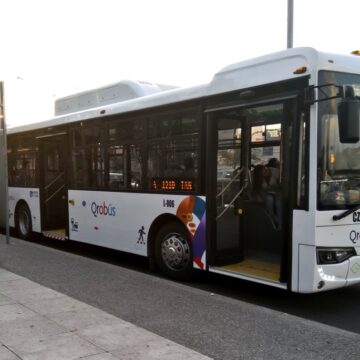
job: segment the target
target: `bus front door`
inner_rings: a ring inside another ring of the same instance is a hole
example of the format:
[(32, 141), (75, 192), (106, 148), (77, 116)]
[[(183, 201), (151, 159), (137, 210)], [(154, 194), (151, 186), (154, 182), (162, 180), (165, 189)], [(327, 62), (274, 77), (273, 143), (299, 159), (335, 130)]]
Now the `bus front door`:
[[(286, 157), (283, 153), (282, 144), (286, 142), (282, 133), (285, 104), (279, 104), (241, 108), (231, 108), (212, 112), (209, 116), (209, 152), (212, 159), (212, 163), (208, 177), (212, 183), (208, 188), (209, 210), (210, 218), (215, 220), (208, 225), (208, 230), (210, 235), (211, 251), (209, 258), (210, 269), (219, 272), (262, 279), (273, 282), (280, 282), (283, 248), (283, 200), (282, 167)], [(216, 183), (212, 180), (215, 174), (216, 167)], [(212, 146), (216, 143), (216, 154)]]
[[(47, 236), (54, 237), (56, 233), (58, 238), (65, 237), (67, 218), (67, 182), (66, 159), (66, 135), (62, 134), (47, 137), (39, 138), (42, 156), (40, 160), (41, 166), (40, 178), (41, 190), (41, 203), (42, 225), (43, 233)], [(54, 231), (54, 236), (51, 236), (51, 231)]]
[[(216, 120), (211, 122), (217, 126), (214, 130), (216, 139), (212, 139), (217, 143), (215, 158), (217, 159), (216, 166), (216, 183), (212, 192), (216, 194), (216, 204), (214, 203), (216, 210), (212, 213), (216, 220), (216, 230), (211, 232), (216, 235), (216, 239), (213, 245), (213, 251), (216, 257), (215, 262), (219, 264), (238, 262), (243, 258), (243, 251), (241, 242), (240, 221), (239, 217), (234, 212), (236, 202), (241, 190), (242, 168), (241, 153), (242, 131), (242, 124), (240, 119), (236, 116), (231, 116), (222, 112), (213, 115)], [(211, 176), (212, 180), (215, 177)]]

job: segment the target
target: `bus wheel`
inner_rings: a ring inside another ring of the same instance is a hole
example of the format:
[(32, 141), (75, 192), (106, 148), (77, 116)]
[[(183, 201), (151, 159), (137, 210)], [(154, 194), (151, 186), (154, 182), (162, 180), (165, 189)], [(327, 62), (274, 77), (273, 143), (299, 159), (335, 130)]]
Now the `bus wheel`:
[(32, 224), (31, 215), (30, 211), (28, 207), (25, 203), (21, 203), (17, 211), (16, 218), (16, 230), (19, 237), (23, 239), (30, 240), (32, 235)]
[(185, 280), (189, 279), (193, 271), (192, 256), (192, 250), (191, 245), (187, 231), (182, 224), (175, 222), (171, 222), (162, 227), (158, 233), (156, 239), (155, 259), (158, 266), (167, 276), (181, 280)]

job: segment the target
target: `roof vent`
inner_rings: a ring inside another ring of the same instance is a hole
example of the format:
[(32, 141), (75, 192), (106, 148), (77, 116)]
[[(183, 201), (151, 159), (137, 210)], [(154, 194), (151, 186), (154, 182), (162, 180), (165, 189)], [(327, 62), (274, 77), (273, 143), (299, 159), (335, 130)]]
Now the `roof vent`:
[(60, 98), (55, 101), (55, 115), (57, 116), (85, 110), (102, 106), (121, 102), (133, 99), (160, 92), (171, 87), (166, 88), (165, 86), (145, 82), (128, 80), (124, 80), (117, 83), (91, 90), (86, 91)]

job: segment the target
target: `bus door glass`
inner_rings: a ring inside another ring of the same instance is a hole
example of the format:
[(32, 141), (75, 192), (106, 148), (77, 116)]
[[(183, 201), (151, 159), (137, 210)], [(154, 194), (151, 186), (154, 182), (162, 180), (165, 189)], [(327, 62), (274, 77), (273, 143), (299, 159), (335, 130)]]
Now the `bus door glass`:
[(41, 154), (42, 154), (41, 163), (41, 197), (43, 229), (45, 230), (58, 229), (65, 229), (67, 222), (67, 187), (66, 164), (66, 135), (58, 135), (55, 136), (40, 138)]
[(216, 204), (216, 252), (223, 258), (227, 259), (231, 258), (231, 262), (241, 257), (240, 234), (239, 217), (235, 215), (234, 210), (235, 202), (239, 195), (241, 188), (241, 180), (242, 172), (241, 155), (242, 127), (241, 120), (236, 112), (224, 111), (216, 114), (217, 132), (217, 151), (216, 155), (217, 159)]
[(281, 144), (282, 136), (283, 104), (277, 104), (268, 106), (261, 106), (244, 110), (244, 115), (247, 119), (250, 136), (248, 143), (248, 162), (250, 171), (248, 191), (243, 194), (239, 207), (239, 214), (241, 221), (243, 242), (244, 258), (255, 266), (267, 270), (261, 275), (272, 280), (279, 280), (282, 249), (282, 237), (281, 233), (282, 227), (283, 206), (282, 177), (282, 149)]
[(284, 115), (284, 104), (276, 104), (246, 108), (232, 108), (219, 111), (215, 113), (214, 119), (217, 126), (217, 151), (216, 155), (217, 171), (216, 211), (212, 212), (216, 218), (216, 241), (213, 242), (214, 256), (213, 264), (225, 271), (259, 277), (272, 281), (279, 281), (281, 264), (282, 247), (282, 203), (283, 199), (282, 188), (282, 126)]

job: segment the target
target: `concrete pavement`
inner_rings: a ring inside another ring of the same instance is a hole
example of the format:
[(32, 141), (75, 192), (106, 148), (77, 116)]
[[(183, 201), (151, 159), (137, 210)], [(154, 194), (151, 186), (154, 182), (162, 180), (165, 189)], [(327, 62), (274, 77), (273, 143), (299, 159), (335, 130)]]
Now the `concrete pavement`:
[(56, 360), (64, 359), (109, 360), (114, 359), (133, 360), (138, 359), (145, 360), (183, 360), (205, 360), (209, 358), (199, 353), (157, 335), (91, 306), (0, 268), (0, 360)]

